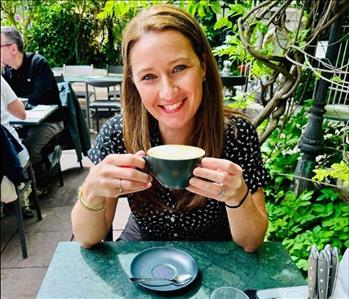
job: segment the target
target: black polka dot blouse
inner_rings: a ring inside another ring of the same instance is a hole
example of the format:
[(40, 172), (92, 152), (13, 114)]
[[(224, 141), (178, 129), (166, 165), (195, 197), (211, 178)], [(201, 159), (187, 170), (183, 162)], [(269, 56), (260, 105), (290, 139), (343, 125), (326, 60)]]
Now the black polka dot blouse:
[[(231, 237), (226, 210), (224, 203), (209, 198), (205, 206), (186, 212), (178, 212), (174, 209), (176, 204), (171, 194), (171, 190), (163, 187), (158, 195), (161, 200), (169, 207), (169, 210), (156, 211), (150, 208), (145, 210), (141, 216), (135, 211), (134, 202), (135, 199), (133, 194), (126, 195), (131, 209), (131, 215), (123, 233), (120, 238), (128, 240), (221, 240), (231, 240)], [(225, 129), (225, 141), (224, 152), (221, 158), (229, 160), (239, 165), (243, 170), (244, 178), (252, 194), (267, 183), (268, 176), (262, 164), (261, 156), (259, 148), (258, 136), (253, 126), (245, 119), (238, 117), (232, 116)], [(99, 133), (96, 139), (96, 143), (90, 150), (88, 154), (93, 163), (97, 164), (101, 161), (108, 155), (114, 153), (126, 153), (122, 133), (122, 120), (121, 116), (116, 116), (106, 122)], [(151, 134), (151, 146), (161, 145), (161, 140), (159, 130), (155, 124)]]

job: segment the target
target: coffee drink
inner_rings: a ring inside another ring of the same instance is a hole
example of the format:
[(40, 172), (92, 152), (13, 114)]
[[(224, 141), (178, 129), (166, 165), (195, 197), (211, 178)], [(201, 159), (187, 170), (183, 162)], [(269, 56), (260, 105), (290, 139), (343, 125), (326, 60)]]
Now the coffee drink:
[(154, 147), (148, 150), (147, 155), (143, 158), (146, 160), (148, 168), (147, 172), (154, 174), (158, 181), (165, 187), (173, 189), (182, 189), (188, 186), (188, 182), (191, 176), (193, 170), (205, 154), (203, 149), (197, 147), (182, 145), (162, 145), (160, 146)]

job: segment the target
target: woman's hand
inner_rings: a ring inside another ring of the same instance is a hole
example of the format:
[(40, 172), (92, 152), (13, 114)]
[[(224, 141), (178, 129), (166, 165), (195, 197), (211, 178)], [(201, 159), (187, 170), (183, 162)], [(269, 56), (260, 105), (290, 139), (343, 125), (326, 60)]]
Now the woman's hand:
[(144, 151), (140, 151), (135, 154), (110, 154), (105, 159), (95, 166), (92, 166), (88, 175), (83, 185), (85, 196), (89, 198), (115, 198), (125, 194), (137, 192), (150, 188), (151, 186), (152, 177), (137, 169), (144, 169), (145, 165), (145, 161), (140, 157), (144, 155)]
[(201, 164), (193, 170), (194, 177), (190, 178), (189, 185), (186, 189), (191, 192), (226, 203), (230, 205), (237, 205), (244, 196), (248, 188), (243, 177), (243, 171), (240, 166), (228, 160), (222, 159), (205, 157), (201, 160)]
[[(228, 160), (223, 159), (211, 158), (202, 158), (201, 164), (193, 170), (194, 177), (189, 180), (190, 187), (185, 188), (189, 191), (206, 197), (215, 199), (224, 202), (228, 205), (226, 208), (231, 234), (234, 241), (239, 244), (248, 252), (253, 252), (262, 244), (268, 225), (268, 221), (267, 214), (264, 202), (264, 195), (262, 187), (252, 194), (247, 193), (248, 188), (244, 180), (242, 169), (236, 164)], [(243, 205), (239, 206), (244, 197), (246, 200)], [(230, 208), (237, 206), (239, 208)]]

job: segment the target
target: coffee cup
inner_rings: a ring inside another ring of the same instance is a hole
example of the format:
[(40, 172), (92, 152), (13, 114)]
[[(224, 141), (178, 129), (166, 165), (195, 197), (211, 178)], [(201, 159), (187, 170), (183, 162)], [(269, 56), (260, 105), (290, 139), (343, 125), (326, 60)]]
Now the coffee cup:
[(183, 189), (187, 187), (190, 178), (191, 178), (193, 170), (205, 154), (204, 150), (198, 147), (183, 145), (173, 145), (163, 145), (150, 148), (147, 152), (144, 158), (146, 162), (146, 171), (154, 175), (161, 185), (167, 188), (174, 189)]

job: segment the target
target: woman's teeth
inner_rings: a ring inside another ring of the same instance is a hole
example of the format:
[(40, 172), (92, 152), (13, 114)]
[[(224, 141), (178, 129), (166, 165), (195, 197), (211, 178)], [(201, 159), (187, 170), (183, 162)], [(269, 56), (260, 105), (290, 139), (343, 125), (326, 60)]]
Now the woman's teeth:
[(181, 105), (183, 101), (181, 101), (174, 104), (168, 105), (163, 105), (163, 107), (167, 110), (173, 110), (177, 108)]

